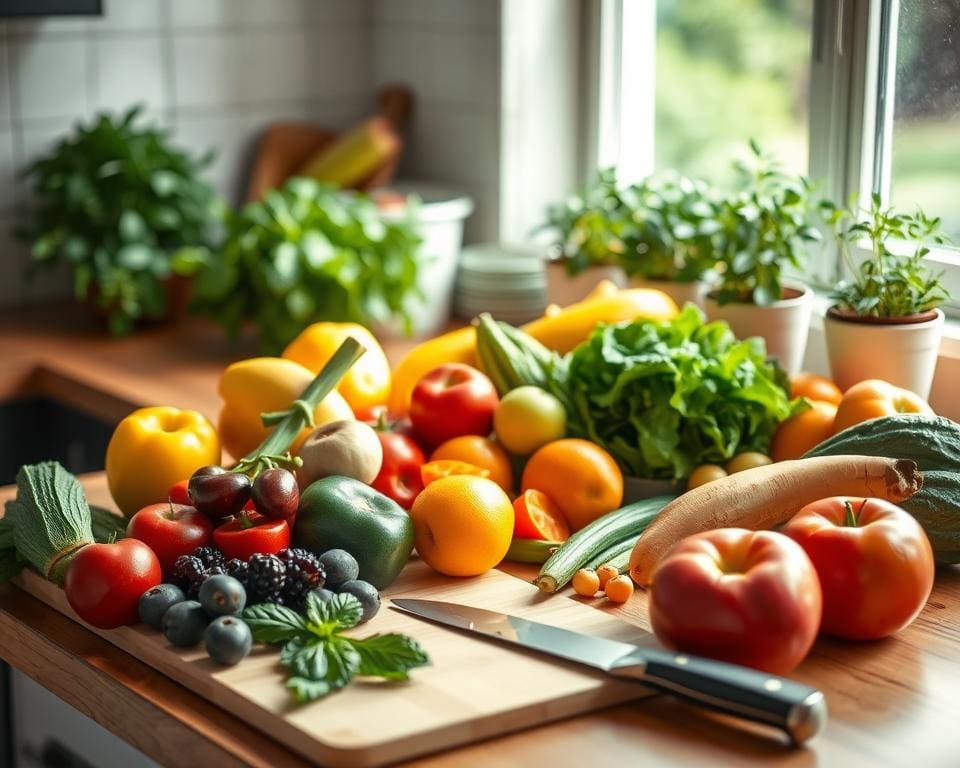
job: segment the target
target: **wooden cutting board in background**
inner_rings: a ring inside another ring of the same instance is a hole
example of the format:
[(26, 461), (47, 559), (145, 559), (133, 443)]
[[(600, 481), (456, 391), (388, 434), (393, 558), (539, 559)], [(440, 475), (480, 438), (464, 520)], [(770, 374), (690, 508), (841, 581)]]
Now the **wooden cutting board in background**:
[[(520, 615), (570, 629), (629, 642), (642, 641), (648, 633), (564, 596), (545, 597), (532, 585), (496, 570), (474, 579), (453, 580), (437, 575), (419, 560), (413, 560), (386, 594), (380, 614), (356, 633), (403, 632), (417, 639), (431, 657), (431, 667), (414, 670), (410, 683), (358, 682), (324, 700), (306, 705), (295, 705), (283, 685), (284, 677), (274, 650), (258, 649), (237, 667), (221, 668), (208, 659), (202, 648), (184, 650), (171, 647), (162, 636), (140, 625), (95, 633), (311, 760), (329, 766), (376, 766), (468, 743), (651, 694), (636, 684), (619, 682), (577, 666), (474, 637), (413, 618), (388, 607), (390, 595), (446, 600)], [(26, 570), (14, 583), (78, 623), (61, 590)]]

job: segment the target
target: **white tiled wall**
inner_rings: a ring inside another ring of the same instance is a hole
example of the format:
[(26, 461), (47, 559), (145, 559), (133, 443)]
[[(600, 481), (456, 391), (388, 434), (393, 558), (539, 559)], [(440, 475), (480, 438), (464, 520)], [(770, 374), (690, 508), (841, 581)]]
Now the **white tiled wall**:
[(208, 175), (226, 198), (235, 201), (240, 195), (255, 138), (267, 123), (286, 118), (309, 120), (344, 128), (374, 109), (370, 47), (370, 6), (368, 0), (105, 0), (103, 17), (52, 18), (0, 21), (0, 306), (64, 293), (70, 286), (64, 273), (24, 282), (25, 250), (10, 235), (30, 196), (15, 175), (29, 160), (48, 148), (78, 120), (89, 120), (99, 109), (117, 111), (142, 101), (146, 116), (174, 129), (175, 142), (198, 153), (214, 147), (218, 156)]
[(372, 0), (373, 85), (401, 80), (410, 83), (419, 98), (401, 170), (408, 177), (436, 180), (473, 196), (477, 209), (466, 225), (465, 238), (469, 241), (497, 239), (499, 198), (501, 13), (499, 0)]

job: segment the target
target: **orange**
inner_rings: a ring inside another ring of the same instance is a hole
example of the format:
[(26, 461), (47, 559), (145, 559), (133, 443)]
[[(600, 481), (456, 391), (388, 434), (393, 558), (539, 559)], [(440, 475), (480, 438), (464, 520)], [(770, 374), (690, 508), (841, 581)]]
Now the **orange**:
[(422, 484), (426, 486), (442, 478), (453, 476), (466, 475), (487, 478), (491, 475), (489, 470), (469, 463), (455, 460), (439, 460), (424, 463), (420, 468)]
[(784, 421), (778, 426), (770, 446), (770, 456), (775, 461), (780, 461), (800, 458), (808, 451), (833, 434), (834, 422), (838, 408), (834, 403), (813, 400), (811, 404), (811, 408)]
[(547, 495), (536, 489), (528, 489), (514, 500), (515, 521), (514, 538), (523, 539), (533, 539), (559, 542), (566, 541), (570, 535), (569, 527), (558, 508)]
[(489, 477), (508, 493), (513, 491), (513, 472), (509, 456), (497, 442), (485, 437), (474, 435), (465, 435), (450, 439), (436, 448), (430, 457), (430, 461), (445, 459), (462, 461), (489, 470)]
[(505, 556), (510, 546), (514, 525), (514, 510), (509, 498), (502, 488), (491, 480), (473, 476), (462, 475), (442, 478), (430, 484), (417, 497), (410, 512), (414, 527), (416, 549), (420, 556), (431, 568), (446, 575), (463, 577), (480, 575), (497, 565)]
[(282, 357), (299, 363), (315, 374), (323, 368), (347, 337), (353, 337), (364, 346), (366, 351), (351, 367), (338, 384), (337, 389), (354, 411), (366, 409), (386, 403), (391, 391), (391, 370), (384, 351), (370, 331), (362, 326), (354, 323), (318, 322), (307, 327), (283, 351)]
[(604, 449), (593, 443), (582, 439), (566, 438), (549, 443), (535, 452), (524, 469), (521, 486), (523, 491), (533, 488), (541, 491), (554, 501), (573, 530), (578, 530), (599, 517), (621, 506), (623, 495), (623, 479), (621, 471), (616, 462)]
[(852, 386), (845, 392), (838, 408), (834, 425), (834, 434), (854, 425), (875, 418), (903, 413), (933, 414), (933, 410), (924, 400), (911, 391), (897, 387), (884, 381), (875, 379), (862, 381)]
[(801, 372), (791, 377), (791, 398), (805, 397), (812, 401), (822, 401), (838, 405), (843, 397), (842, 390), (829, 378), (809, 372)]

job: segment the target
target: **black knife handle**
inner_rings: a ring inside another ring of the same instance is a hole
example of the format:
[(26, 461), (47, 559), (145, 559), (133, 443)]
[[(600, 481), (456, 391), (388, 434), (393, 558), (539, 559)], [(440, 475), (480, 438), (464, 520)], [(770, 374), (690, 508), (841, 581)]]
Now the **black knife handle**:
[(789, 735), (794, 744), (799, 745), (816, 735), (823, 727), (827, 718), (826, 699), (819, 690), (787, 679), (741, 666), (694, 656), (655, 649), (642, 648), (620, 660), (610, 671), (615, 676), (637, 680), (652, 688), (672, 694), (721, 712), (782, 729)]

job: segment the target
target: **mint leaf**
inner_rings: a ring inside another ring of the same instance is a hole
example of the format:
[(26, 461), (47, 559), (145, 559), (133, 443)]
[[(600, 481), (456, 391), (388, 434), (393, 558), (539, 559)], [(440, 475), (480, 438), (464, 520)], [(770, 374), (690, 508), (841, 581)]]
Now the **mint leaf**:
[(293, 676), (288, 679), (286, 683), (286, 687), (291, 690), (296, 700), (300, 703), (304, 703), (321, 698), (331, 692), (331, 688), (329, 684), (323, 680), (315, 680), (297, 676)]
[(346, 594), (335, 595), (331, 600), (325, 602), (311, 591), (307, 597), (305, 612), (309, 631), (319, 637), (329, 637), (342, 630), (351, 628), (357, 624), (362, 616), (362, 607), (358, 599), (352, 595)]
[(325, 679), (328, 669), (328, 665), (323, 645), (325, 641), (318, 639), (306, 640), (295, 638), (288, 641), (281, 650), (280, 663), (289, 669), (294, 676), (315, 680)]
[(350, 640), (342, 637), (332, 637), (323, 644), (328, 666), (326, 680), (334, 688), (340, 688), (349, 683), (360, 667), (360, 654), (354, 649)]
[(392, 680), (408, 680), (408, 671), (413, 668), (428, 665), (429, 658), (420, 645), (410, 637), (396, 633), (375, 635), (362, 639), (350, 639), (353, 649), (359, 654), (360, 664), (357, 674), (365, 676), (374, 676)]
[(275, 604), (265, 604), (253, 605), (245, 609), (242, 615), (243, 620), (248, 624), (256, 641), (263, 643), (278, 643), (297, 638), (304, 639), (309, 636), (309, 631), (302, 617), (294, 611), (286, 607)]

